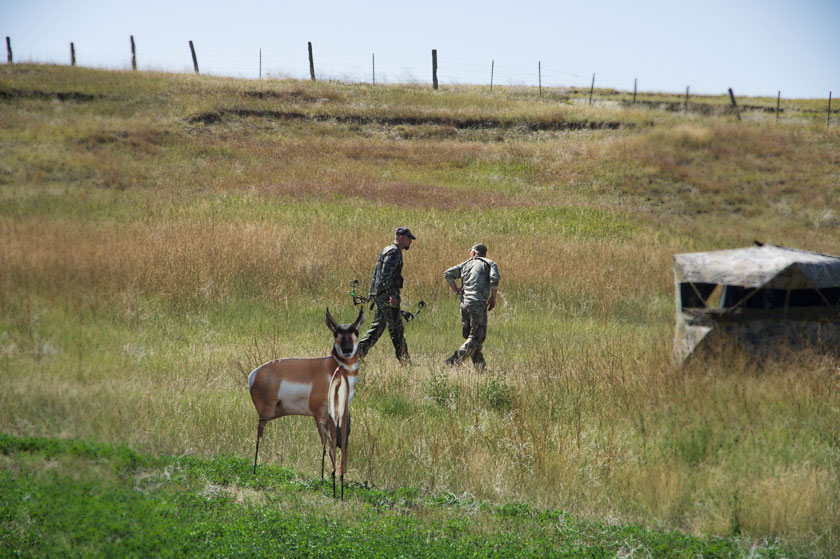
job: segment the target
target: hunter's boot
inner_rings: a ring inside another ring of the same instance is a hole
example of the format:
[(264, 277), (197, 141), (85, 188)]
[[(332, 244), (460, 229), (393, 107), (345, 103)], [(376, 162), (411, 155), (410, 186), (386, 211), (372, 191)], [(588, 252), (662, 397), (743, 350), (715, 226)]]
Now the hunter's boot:
[(483, 355), (481, 351), (475, 351), (471, 357), (472, 358), (472, 362), (476, 370), (480, 372), (484, 372), (486, 368), (486, 362)]
[(459, 364), (463, 360), (466, 355), (466, 351), (459, 349), (454, 352), (450, 357), (446, 359), (444, 363), (449, 366), (454, 366)]

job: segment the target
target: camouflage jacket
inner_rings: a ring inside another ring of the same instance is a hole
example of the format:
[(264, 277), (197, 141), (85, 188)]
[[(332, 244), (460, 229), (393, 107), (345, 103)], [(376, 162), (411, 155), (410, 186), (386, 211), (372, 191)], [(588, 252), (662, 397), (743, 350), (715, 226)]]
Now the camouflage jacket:
[(372, 295), (381, 294), (386, 294), (389, 296), (399, 297), (399, 291), (403, 286), (403, 278), (401, 274), (403, 265), (403, 259), (402, 252), (395, 242), (385, 247), (380, 254), (376, 264), (372, 279), (369, 293)]
[(500, 277), (498, 268), (495, 262), (487, 258), (477, 256), (444, 271), (444, 278), (448, 281), (461, 278), (463, 291), (462, 299), (463, 303), (476, 302), (486, 303), (489, 299), (491, 291), (498, 288)]

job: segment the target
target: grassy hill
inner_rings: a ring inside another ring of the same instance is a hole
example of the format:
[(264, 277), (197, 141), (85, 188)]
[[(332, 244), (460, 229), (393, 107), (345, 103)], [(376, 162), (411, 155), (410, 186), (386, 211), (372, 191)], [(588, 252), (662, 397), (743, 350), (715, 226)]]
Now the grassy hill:
[[(405, 257), (404, 307), (428, 306), (405, 330), (414, 364), (399, 368), (385, 336), (368, 356), (354, 400), (349, 479), (359, 483), (490, 503), (562, 511), (583, 522), (627, 523), (701, 536), (735, 538), (749, 549), (831, 557), (840, 549), (840, 367), (818, 354), (756, 366), (738, 357), (676, 370), (669, 359), (673, 330), (673, 253), (746, 246), (755, 240), (840, 255), (840, 126), (827, 127), (818, 101), (786, 100), (777, 121), (774, 99), (744, 99), (739, 122), (721, 97), (692, 97), (686, 113), (675, 96), (647, 93), (633, 106), (625, 92), (598, 91), (590, 107), (587, 91), (456, 87), (389, 86), (250, 80), (30, 65), (0, 66), (0, 432), (16, 437), (72, 438), (124, 444), (147, 455), (193, 456), (205, 460), (252, 456), (257, 420), (247, 392), (246, 373), (273, 357), (325, 355), (331, 342), (322, 318), (327, 305), (342, 322), (354, 317), (348, 281), (368, 281), (377, 255), (399, 225), (409, 225), (418, 238)], [(484, 242), (501, 269), (500, 305), (490, 315), (486, 373), (444, 369), (441, 361), (461, 343), (456, 301), (441, 277), (444, 269), (463, 260), (474, 242)], [(319, 466), (318, 436), (309, 418), (284, 418), (269, 424), (260, 459), (310, 478)], [(2, 456), (9, 472), (25, 471), (23, 453)]]

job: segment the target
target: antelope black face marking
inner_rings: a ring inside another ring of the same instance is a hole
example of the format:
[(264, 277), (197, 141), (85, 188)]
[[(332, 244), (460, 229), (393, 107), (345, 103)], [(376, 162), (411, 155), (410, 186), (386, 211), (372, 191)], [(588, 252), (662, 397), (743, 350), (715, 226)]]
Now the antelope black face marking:
[(341, 357), (345, 358), (349, 358), (355, 355), (358, 349), (358, 332), (352, 331), (351, 332), (339, 334), (334, 345), (336, 353)]

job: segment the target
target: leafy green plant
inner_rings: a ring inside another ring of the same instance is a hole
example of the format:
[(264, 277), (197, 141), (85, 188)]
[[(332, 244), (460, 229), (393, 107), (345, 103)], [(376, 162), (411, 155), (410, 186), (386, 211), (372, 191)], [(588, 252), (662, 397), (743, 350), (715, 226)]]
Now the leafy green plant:
[(509, 385), (503, 375), (494, 375), (479, 386), (478, 396), (481, 403), (489, 409), (501, 412), (506, 412), (511, 410), (514, 404), (515, 392), (513, 387)]
[(438, 405), (450, 407), (456, 405), (459, 398), (459, 392), (458, 388), (449, 378), (445, 372), (438, 370), (431, 373), (427, 381), (425, 390), (427, 396)]

